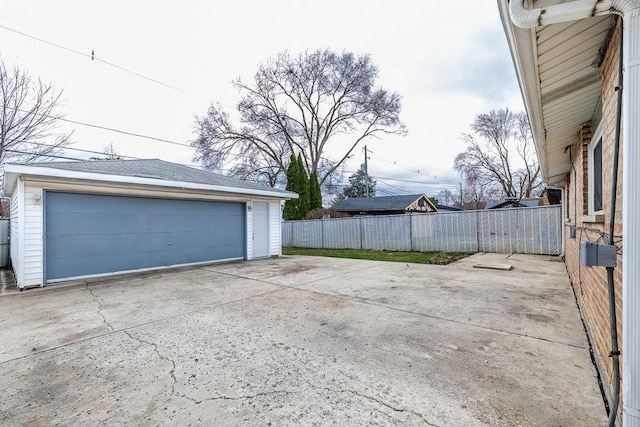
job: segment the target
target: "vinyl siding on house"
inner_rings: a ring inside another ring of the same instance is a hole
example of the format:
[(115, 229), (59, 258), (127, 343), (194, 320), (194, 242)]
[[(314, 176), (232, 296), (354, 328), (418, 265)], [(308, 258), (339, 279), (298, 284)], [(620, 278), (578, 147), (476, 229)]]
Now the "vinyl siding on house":
[(247, 239), (246, 240), (246, 253), (247, 259), (253, 259), (254, 255), (253, 232), (253, 210), (249, 210), (248, 207), (252, 205), (252, 201), (248, 201), (246, 207), (247, 211), (246, 232)]
[[(42, 236), (43, 228), (42, 189), (25, 185), (24, 200), (24, 223), (23, 227), (24, 233), (23, 245), (24, 261), (24, 284), (28, 286), (41, 283), (43, 275), (43, 259)], [(34, 200), (34, 196), (39, 196), (40, 200), (37, 204)]]
[(19, 235), (19, 224), (21, 223), (20, 212), (20, 191), (15, 191), (11, 198), (10, 209), (10, 258), (13, 269), (17, 272), (20, 268), (20, 263), (19, 250), (20, 246)]
[(270, 256), (279, 256), (282, 254), (281, 233), (281, 225), (282, 221), (281, 214), (281, 206), (279, 201), (275, 202), (269, 202), (269, 211), (270, 233), (269, 237), (270, 245)]

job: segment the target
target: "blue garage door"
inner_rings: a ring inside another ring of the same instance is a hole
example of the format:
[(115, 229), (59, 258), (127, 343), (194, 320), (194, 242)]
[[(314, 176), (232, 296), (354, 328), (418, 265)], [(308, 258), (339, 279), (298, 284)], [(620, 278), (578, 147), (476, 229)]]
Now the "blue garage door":
[(215, 260), (245, 258), (245, 204), (239, 203), (181, 200), (52, 192), (46, 192), (45, 220), (45, 276), (49, 280)]

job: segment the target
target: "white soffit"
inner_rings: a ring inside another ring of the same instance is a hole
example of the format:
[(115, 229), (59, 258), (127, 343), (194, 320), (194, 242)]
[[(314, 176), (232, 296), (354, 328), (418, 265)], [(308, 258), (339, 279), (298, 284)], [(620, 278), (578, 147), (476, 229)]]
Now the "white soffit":
[[(538, 99), (541, 107), (544, 132), (544, 151), (545, 177), (549, 182), (560, 181), (570, 169), (569, 157), (564, 152), (565, 147), (576, 143), (580, 126), (592, 119), (601, 95), (602, 74), (598, 62), (616, 17), (608, 15), (589, 18), (583, 20), (545, 26), (536, 28), (535, 35), (537, 74), (539, 78), (539, 90)], [(535, 6), (539, 7), (538, 1)]]

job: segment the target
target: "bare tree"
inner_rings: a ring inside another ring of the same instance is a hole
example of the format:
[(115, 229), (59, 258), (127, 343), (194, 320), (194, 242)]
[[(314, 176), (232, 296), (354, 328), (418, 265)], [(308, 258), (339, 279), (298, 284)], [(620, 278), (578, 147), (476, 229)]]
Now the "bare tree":
[(70, 143), (70, 134), (61, 133), (57, 131), (59, 120), (62, 116), (55, 111), (61, 101), (62, 92), (57, 92), (50, 83), (45, 83), (39, 79), (35, 81), (25, 72), (16, 67), (8, 70), (0, 58), (0, 163), (4, 163), (7, 159), (29, 162), (43, 157), (54, 156), (63, 152), (64, 148)]
[[(292, 57), (287, 53), (278, 54), (259, 67), (251, 85), (237, 78), (233, 83), (243, 96), (238, 104), (240, 126), (232, 124), (229, 116), (220, 105), (212, 104), (204, 117), (196, 117), (195, 131), (196, 137), (191, 143), (196, 149), (196, 159), (209, 169), (222, 169), (227, 165), (232, 165), (230, 173), (248, 176), (253, 173), (260, 174), (267, 170), (268, 181), (275, 183), (286, 169), (292, 153), (301, 155), (308, 175), (317, 172), (321, 185), (330, 180), (361, 141), (386, 134), (406, 134), (406, 130), (399, 118), (401, 107), (399, 95), (374, 86), (379, 71), (368, 55), (357, 56), (346, 52), (338, 54), (328, 50), (317, 50)], [(340, 158), (329, 158), (324, 154), (330, 141), (344, 142), (346, 146)]]
[(103, 148), (103, 151), (104, 155), (102, 156), (89, 157), (89, 160), (122, 160), (125, 158), (124, 157), (117, 153), (115, 148), (113, 144), (113, 142), (111, 142), (111, 143)]
[(500, 198), (500, 190), (493, 183), (481, 180), (477, 180), (473, 176), (469, 177), (466, 177), (464, 186), (462, 192), (462, 207), (466, 209), (483, 209), (485, 206), (487, 201)]
[(529, 123), (525, 112), (514, 113), (505, 108), (497, 111), (492, 110), (487, 114), (478, 114), (472, 126), (473, 134), (463, 134), (463, 139), (467, 145), (466, 150), (455, 157), (454, 168), (463, 174), (468, 187), (473, 187), (475, 191), (480, 190), (496, 193), (500, 196), (519, 199), (536, 195), (540, 192), (542, 185), (540, 170), (535, 154)]
[(444, 189), (439, 192), (437, 196), (441, 204), (449, 206), (454, 206), (460, 204), (460, 195), (448, 189)]

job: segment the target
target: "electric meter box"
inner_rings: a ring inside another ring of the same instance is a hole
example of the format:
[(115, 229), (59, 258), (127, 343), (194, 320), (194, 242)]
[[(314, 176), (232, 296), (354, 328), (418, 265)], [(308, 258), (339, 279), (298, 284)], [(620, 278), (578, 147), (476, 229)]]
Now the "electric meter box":
[(582, 265), (589, 267), (597, 266), (612, 267), (616, 267), (617, 263), (617, 247), (613, 245), (602, 245), (585, 241), (580, 243), (580, 261)]

